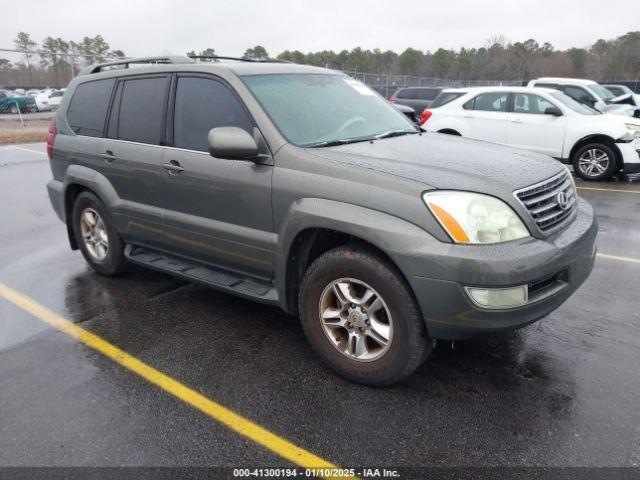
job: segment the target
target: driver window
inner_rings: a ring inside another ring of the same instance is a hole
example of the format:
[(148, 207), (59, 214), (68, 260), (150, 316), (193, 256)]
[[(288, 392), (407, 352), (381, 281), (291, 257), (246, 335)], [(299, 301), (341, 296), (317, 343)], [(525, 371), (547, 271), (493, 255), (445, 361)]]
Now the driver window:
[(514, 97), (514, 113), (531, 114), (544, 114), (547, 108), (554, 107), (552, 103), (537, 95), (521, 93), (515, 93)]
[(579, 87), (571, 86), (565, 86), (565, 93), (569, 96), (582, 103), (585, 103), (585, 101), (588, 97), (589, 102), (595, 102), (595, 99), (585, 90)]

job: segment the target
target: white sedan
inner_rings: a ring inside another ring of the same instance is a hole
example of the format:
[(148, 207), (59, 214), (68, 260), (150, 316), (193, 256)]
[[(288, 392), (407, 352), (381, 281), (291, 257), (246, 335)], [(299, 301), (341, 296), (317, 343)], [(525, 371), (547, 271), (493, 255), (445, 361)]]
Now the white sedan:
[(63, 96), (66, 89), (62, 89), (53, 92), (49, 95), (48, 99), (49, 105), (52, 110), (56, 110), (59, 106)]
[(620, 115), (604, 114), (578, 102), (561, 92), (553, 89), (522, 87), (484, 87), (478, 88), (444, 90), (428, 110), (423, 111), (422, 123), (425, 130), (462, 136), (534, 151), (554, 157), (564, 162), (573, 164), (576, 174), (587, 180), (600, 180), (608, 178), (615, 172), (620, 170), (626, 173), (640, 173), (640, 119)]

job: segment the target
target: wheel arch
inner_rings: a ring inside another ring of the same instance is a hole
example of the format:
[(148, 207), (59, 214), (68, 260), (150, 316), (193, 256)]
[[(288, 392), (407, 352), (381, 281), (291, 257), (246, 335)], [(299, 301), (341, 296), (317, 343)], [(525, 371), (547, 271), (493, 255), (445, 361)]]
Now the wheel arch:
[(617, 147), (615, 139), (605, 134), (591, 134), (583, 137), (574, 143), (570, 151), (568, 158), (569, 162), (573, 163), (575, 155), (579, 148), (590, 143), (602, 143), (612, 148), (616, 156), (616, 169), (621, 169), (623, 166), (623, 157), (619, 148)]
[(72, 250), (77, 250), (79, 247), (74, 232), (72, 215), (73, 207), (78, 196), (84, 191), (89, 191), (98, 197), (105, 205), (110, 206), (118, 199), (116, 192), (106, 177), (94, 170), (80, 165), (71, 165), (67, 170), (64, 181), (64, 205), (65, 221), (70, 245)]
[[(425, 231), (414, 225), (401, 219), (387, 214), (362, 207), (323, 199), (310, 199), (297, 202), (287, 215), (287, 219), (279, 236), (283, 251), (283, 256), (275, 276), (283, 307), (288, 312), (294, 315), (298, 313), (298, 296), (300, 284), (307, 269), (315, 259), (327, 251), (342, 245), (355, 244), (375, 252), (389, 262), (398, 272), (413, 292), (410, 280), (405, 273), (406, 267), (399, 262), (400, 253), (409, 249), (415, 244), (416, 237), (427, 240), (430, 236)], [(340, 211), (339, 218), (334, 212)]]

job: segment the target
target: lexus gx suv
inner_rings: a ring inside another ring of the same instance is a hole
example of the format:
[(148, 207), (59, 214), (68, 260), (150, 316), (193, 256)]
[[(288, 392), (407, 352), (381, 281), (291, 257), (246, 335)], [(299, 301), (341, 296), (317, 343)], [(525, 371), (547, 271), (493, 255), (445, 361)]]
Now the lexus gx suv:
[(591, 207), (576, 195), (574, 181), (564, 166), (547, 156), (481, 142), (422, 131), (377, 93), (345, 74), (325, 69), (286, 63), (222, 59), (202, 63), (185, 57), (122, 61), (90, 67), (70, 82), (51, 127), (47, 147), (53, 178), (47, 186), (53, 208), (66, 226), (71, 249), (79, 249), (92, 269), (105, 276), (118, 275), (134, 263), (256, 301), (274, 305), (299, 318), (310, 345), (330, 368), (351, 380), (371, 385), (387, 385), (409, 376), (428, 356), (437, 339), (459, 339), (523, 327), (550, 313), (568, 299), (590, 274), (595, 254), (596, 225)]

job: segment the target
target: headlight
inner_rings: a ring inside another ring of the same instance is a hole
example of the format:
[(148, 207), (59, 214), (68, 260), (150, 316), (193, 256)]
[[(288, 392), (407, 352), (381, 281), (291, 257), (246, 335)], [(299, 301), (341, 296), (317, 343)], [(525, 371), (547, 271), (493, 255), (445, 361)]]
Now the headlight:
[(626, 127), (636, 140), (640, 140), (640, 127), (639, 125), (631, 124), (625, 124)]
[(444, 229), (456, 243), (475, 244), (494, 244), (529, 237), (529, 232), (519, 217), (506, 203), (492, 196), (468, 192), (448, 191), (437, 191), (423, 193), (423, 200)]

